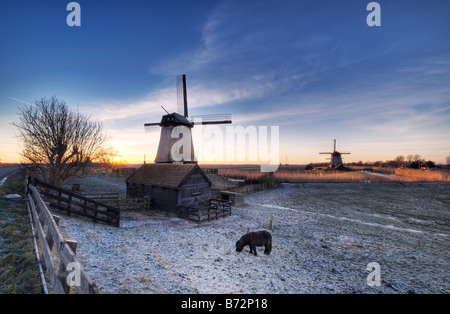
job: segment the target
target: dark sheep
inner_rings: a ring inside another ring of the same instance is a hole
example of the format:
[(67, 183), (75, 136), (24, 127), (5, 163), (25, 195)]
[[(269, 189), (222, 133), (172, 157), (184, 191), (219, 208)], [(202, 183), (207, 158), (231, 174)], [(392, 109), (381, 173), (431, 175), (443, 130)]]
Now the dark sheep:
[(256, 246), (265, 246), (264, 254), (269, 255), (271, 251), (272, 247), (272, 237), (269, 232), (265, 230), (260, 230), (262, 231), (250, 232), (242, 236), (241, 239), (236, 242), (236, 252), (242, 252), (243, 248), (247, 245), (249, 245), (250, 253), (252, 253), (256, 256), (257, 255)]

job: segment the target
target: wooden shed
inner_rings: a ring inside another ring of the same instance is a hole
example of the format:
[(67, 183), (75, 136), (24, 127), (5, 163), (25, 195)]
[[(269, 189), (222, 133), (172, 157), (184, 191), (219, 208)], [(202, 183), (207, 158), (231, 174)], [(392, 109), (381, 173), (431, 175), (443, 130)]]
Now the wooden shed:
[(178, 214), (181, 207), (197, 208), (200, 209), (209, 206), (211, 197), (211, 189), (212, 183), (199, 166), (195, 163), (176, 164), (172, 163), (157, 163), (153, 164), (146, 164), (142, 166), (126, 180), (127, 190), (127, 198), (141, 198), (145, 196), (150, 196), (155, 207)]
[(228, 191), (220, 191), (221, 199), (231, 201), (231, 205), (236, 206), (241, 206), (245, 204), (244, 199), (244, 195), (241, 193), (232, 192)]

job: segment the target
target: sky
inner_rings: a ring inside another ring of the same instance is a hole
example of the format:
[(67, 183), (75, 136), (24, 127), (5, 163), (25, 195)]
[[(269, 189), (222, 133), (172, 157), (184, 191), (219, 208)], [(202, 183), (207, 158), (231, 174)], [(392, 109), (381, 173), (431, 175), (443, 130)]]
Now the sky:
[[(110, 146), (121, 153), (119, 157), (131, 163), (151, 162), (155, 157), (159, 141), (159, 132), (144, 132), (144, 122), (159, 122), (164, 112), (161, 106), (172, 112), (177, 111), (176, 76), (186, 73), (189, 115), (232, 113), (233, 126), (279, 128), (278, 158), (281, 163), (300, 164), (327, 161), (319, 152), (332, 150), (333, 139), (337, 139), (337, 150), (352, 153), (344, 156), (344, 162), (390, 160), (400, 155), (419, 154), (425, 159), (442, 164), (450, 153), (450, 3), (446, 0), (414, 1), (379, 1), (381, 27), (367, 25), (369, 0), (314, 1), (310, 0), (166, 1), (77, 1), (81, 9), (80, 26), (68, 26), (66, 19), (71, 12), (65, 9), (70, 1), (0, 1), (0, 162), (17, 162), (21, 144), (16, 140), (17, 131), (11, 123), (17, 120), (18, 106), (54, 96), (65, 101), (71, 107), (103, 123), (105, 132), (111, 136)], [(200, 162), (210, 161), (223, 164), (219, 158), (212, 160), (201, 155)]]

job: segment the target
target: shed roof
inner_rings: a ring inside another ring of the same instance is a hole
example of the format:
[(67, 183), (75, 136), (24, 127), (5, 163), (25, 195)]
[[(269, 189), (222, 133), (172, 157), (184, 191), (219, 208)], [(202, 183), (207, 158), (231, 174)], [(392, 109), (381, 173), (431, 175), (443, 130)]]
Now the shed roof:
[(178, 188), (197, 168), (205, 178), (211, 185), (211, 182), (198, 165), (194, 163), (183, 164), (163, 163), (156, 163), (154, 164), (146, 164), (142, 166), (126, 180), (127, 183), (131, 183), (139, 184), (160, 186), (172, 188)]

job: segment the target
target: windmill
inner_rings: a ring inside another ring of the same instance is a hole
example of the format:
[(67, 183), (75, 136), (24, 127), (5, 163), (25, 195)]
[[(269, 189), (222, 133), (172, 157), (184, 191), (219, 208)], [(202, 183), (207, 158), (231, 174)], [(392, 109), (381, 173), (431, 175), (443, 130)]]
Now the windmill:
[(330, 163), (329, 168), (337, 168), (335, 167), (343, 166), (343, 163), (341, 155), (344, 154), (351, 154), (349, 153), (343, 153), (336, 151), (336, 139), (334, 139), (334, 141), (333, 152), (321, 152), (318, 154), (329, 154), (331, 155), (330, 159)]
[[(181, 113), (170, 113), (165, 110), (167, 114), (162, 116), (161, 122), (149, 123), (144, 124), (146, 129), (158, 126), (161, 127), (161, 134), (157, 154), (155, 159), (155, 163), (168, 163), (179, 162), (188, 163), (197, 162), (194, 152), (191, 129), (196, 125), (228, 124), (232, 123), (231, 114), (221, 114), (194, 116), (190, 119), (188, 116), (187, 89), (186, 88), (186, 74), (177, 75), (177, 101), (178, 111), (184, 111)], [(180, 160), (179, 156), (183, 158)]]

